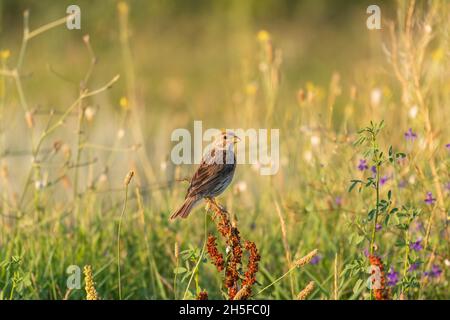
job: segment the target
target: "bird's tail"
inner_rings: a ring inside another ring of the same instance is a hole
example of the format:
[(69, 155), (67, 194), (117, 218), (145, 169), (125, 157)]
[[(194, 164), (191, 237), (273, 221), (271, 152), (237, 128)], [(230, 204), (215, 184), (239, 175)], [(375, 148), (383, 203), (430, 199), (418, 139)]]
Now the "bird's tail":
[(187, 198), (186, 198), (182, 206), (171, 215), (170, 218), (172, 220), (178, 217), (185, 218), (188, 216), (195, 205), (198, 201), (199, 200), (195, 197), (189, 197)]

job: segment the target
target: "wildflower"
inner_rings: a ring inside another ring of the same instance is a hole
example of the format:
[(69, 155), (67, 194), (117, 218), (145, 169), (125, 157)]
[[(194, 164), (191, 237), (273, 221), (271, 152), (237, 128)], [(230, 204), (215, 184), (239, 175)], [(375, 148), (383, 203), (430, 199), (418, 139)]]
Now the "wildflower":
[(382, 230), (382, 225), (378, 223), (377, 223), (375, 227), (375, 229), (378, 233), (378, 231)]
[(450, 151), (450, 143), (449, 143), (444, 146)]
[(380, 184), (381, 186), (385, 185), (390, 178), (388, 176), (384, 176), (380, 178)]
[(313, 155), (311, 151), (310, 150), (306, 150), (303, 154), (303, 157), (306, 162), (311, 163), (313, 159)]
[(445, 259), (444, 262), (447, 267), (450, 267), (450, 260), (449, 259)]
[(126, 2), (122, 1), (120, 2), (119, 2), (117, 6), (119, 13), (123, 15), (127, 15), (129, 10), (128, 4)]
[(266, 42), (270, 40), (270, 36), (269, 32), (268, 32), (265, 30), (260, 30), (257, 35), (258, 42), (259, 41), (263, 43)]
[(420, 263), (416, 262), (414, 263), (412, 263), (408, 269), (408, 272), (413, 272), (417, 270), (418, 270), (418, 269), (420, 265)]
[(415, 119), (417, 116), (419, 110), (417, 105), (416, 105), (412, 107), (411, 107), (408, 112), (408, 116), (413, 119)]
[(305, 300), (311, 293), (314, 289), (315, 285), (314, 281), (310, 281), (307, 286), (297, 295), (297, 300)]
[(406, 140), (412, 142), (417, 138), (417, 134), (413, 132), (411, 128), (409, 128), (407, 132), (404, 135)]
[(46, 182), (42, 180), (39, 180), (35, 181), (35, 189), (37, 190), (41, 190), (46, 187)]
[(365, 159), (360, 159), (359, 162), (358, 167), (357, 165), (358, 170), (363, 171), (368, 169), (367, 160)]
[(247, 85), (245, 89), (247, 95), (252, 96), (254, 96), (257, 92), (258, 88), (256, 84), (255, 83), (251, 83)]
[(449, 182), (447, 183), (446, 184), (444, 187), (446, 191), (447, 190), (449, 193), (450, 191), (450, 182)]
[(402, 189), (406, 187), (408, 183), (406, 180), (401, 180), (400, 182), (399, 180), (398, 187)]
[(336, 205), (340, 207), (341, 205), (342, 207), (343, 201), (343, 200), (341, 196), (336, 196), (335, 199), (335, 201), (334, 201)]
[(312, 258), (310, 262), (311, 265), (316, 265), (322, 260), (322, 256), (319, 254), (318, 254)]
[(125, 97), (121, 97), (119, 103), (120, 107), (124, 109), (125, 110), (127, 110), (129, 107), (128, 99)]
[(125, 135), (125, 130), (123, 129), (119, 129), (117, 133), (117, 139), (119, 139), (119, 140), (123, 138)]
[(94, 281), (92, 267), (89, 265), (85, 265), (87, 266), (84, 266), (85, 284), (85, 290), (87, 295), (86, 298), (88, 300), (99, 300), (99, 297), (97, 292), (95, 288), (95, 283)]
[(312, 135), (310, 141), (311, 141), (311, 145), (314, 147), (318, 146), (320, 143), (320, 137), (315, 135)]
[(8, 50), (1, 50), (0, 53), (0, 58), (3, 60), (7, 60), (10, 56), (10, 51)]
[(410, 249), (414, 250), (415, 251), (421, 251), (423, 248), (422, 243), (421, 245), (422, 239), (420, 238), (414, 242), (410, 243)]
[(373, 174), (373, 176), (376, 176), (377, 171), (376, 166), (371, 166), (371, 171)]
[(415, 230), (418, 232), (424, 232), (425, 230), (423, 223), (419, 221), (417, 221), (415, 225)]
[(435, 197), (434, 199), (432, 193), (433, 192), (427, 192), (427, 195), (425, 199), (424, 198), (425, 203), (429, 205), (433, 205), (436, 201)]
[(363, 253), (365, 257), (369, 257), (369, 251), (366, 247), (363, 251)]
[(397, 272), (391, 267), (389, 271), (386, 275), (388, 280), (387, 285), (391, 287), (396, 286), (399, 280), (399, 273)]
[(429, 271), (424, 272), (424, 274), (426, 277), (437, 278), (442, 274), (442, 270), (437, 265), (433, 265), (431, 270)]
[(376, 88), (372, 90), (370, 96), (371, 105), (374, 107), (376, 107), (380, 104), (382, 96), (382, 91), (378, 88)]
[(94, 117), (96, 112), (94, 108), (90, 107), (87, 107), (84, 112), (85, 117), (87, 121), (92, 121)]
[(167, 163), (166, 161), (162, 161), (160, 164), (160, 167), (161, 171), (165, 171), (167, 168)]
[(234, 188), (234, 192), (238, 194), (245, 192), (247, 189), (247, 183), (244, 181), (239, 181), (235, 184)]

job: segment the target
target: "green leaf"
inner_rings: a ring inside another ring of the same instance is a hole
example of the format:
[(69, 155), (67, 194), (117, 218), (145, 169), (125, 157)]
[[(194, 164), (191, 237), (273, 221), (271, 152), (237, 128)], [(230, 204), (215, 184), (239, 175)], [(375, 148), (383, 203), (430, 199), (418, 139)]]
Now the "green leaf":
[(188, 271), (187, 270), (187, 269), (183, 267), (178, 267), (174, 269), (173, 272), (175, 274), (182, 274)]

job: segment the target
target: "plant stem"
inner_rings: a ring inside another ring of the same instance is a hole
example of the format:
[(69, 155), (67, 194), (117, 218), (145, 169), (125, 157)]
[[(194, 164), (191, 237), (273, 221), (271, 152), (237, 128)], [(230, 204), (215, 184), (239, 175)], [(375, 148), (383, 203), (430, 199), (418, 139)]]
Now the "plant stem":
[(203, 257), (205, 251), (207, 240), (207, 212), (208, 214), (207, 210), (205, 213), (204, 232), (204, 241), (202, 249), (200, 255), (192, 273), (184, 293), (182, 300), (185, 300), (187, 294), (189, 290), (189, 288), (195, 274), (196, 274)]
[(122, 220), (126, 210), (128, 198), (128, 183), (125, 188), (125, 198), (123, 206), (118, 225), (117, 240), (117, 262), (118, 278), (118, 282), (119, 300), (122, 300), (121, 280), (120, 259), (120, 237)]

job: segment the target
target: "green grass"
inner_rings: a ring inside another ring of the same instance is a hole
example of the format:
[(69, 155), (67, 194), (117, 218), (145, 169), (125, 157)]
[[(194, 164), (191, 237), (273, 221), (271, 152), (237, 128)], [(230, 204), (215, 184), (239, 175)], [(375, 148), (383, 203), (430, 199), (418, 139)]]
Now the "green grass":
[[(312, 280), (316, 285), (309, 299), (371, 299), (367, 285), (369, 261), (363, 253), (373, 241), (388, 273), (391, 266), (399, 275), (399, 283), (390, 289), (390, 298), (399, 299), (402, 292), (409, 299), (449, 299), (448, 287), (450, 178), (449, 123), (450, 112), (449, 3), (433, 0), (431, 8), (420, 2), (409, 17), (408, 1), (382, 5), (383, 20), (396, 22), (392, 35), (387, 24), (380, 32), (365, 29), (366, 5), (351, 2), (340, 10), (330, 1), (304, 2), (232, 1), (189, 8), (177, 1), (153, 2), (142, 7), (130, 0), (129, 15), (115, 5), (107, 9), (81, 1), (83, 30), (70, 32), (61, 24), (28, 40), (21, 61), (22, 10), (30, 8), (29, 22), (30, 32), (65, 15), (65, 5), (1, 2), (0, 131), (0, 299), (85, 299), (84, 283), (81, 275), (81, 289), (67, 290), (68, 266), (92, 265), (97, 291), (102, 299), (119, 299), (117, 233), (124, 201), (124, 176), (135, 169), (120, 230), (120, 282), (122, 299), (170, 299), (194, 296), (201, 287), (214, 299), (226, 298), (222, 277), (207, 259), (198, 261), (205, 237), (205, 207), (199, 206), (186, 220), (169, 222), (169, 214), (181, 204), (188, 184), (179, 181), (193, 174), (195, 166), (175, 166), (169, 161), (173, 128), (192, 128), (194, 120), (202, 120), (205, 128), (280, 128), (280, 168), (275, 176), (262, 176), (250, 165), (238, 165), (233, 185), (218, 199), (236, 219), (242, 238), (255, 242), (261, 257), (254, 294), (290, 271), (293, 262), (317, 248), (320, 262), (295, 269), (256, 298), (266, 299), (293, 299)], [(375, 139), (356, 144), (359, 130), (384, 119), (384, 126)], [(377, 178), (388, 177), (386, 184), (371, 180), (371, 170), (358, 171), (358, 162), (365, 157), (369, 167), (383, 158)], [(407, 156), (401, 163), (389, 159), (389, 147)], [(443, 271), (437, 278), (420, 276), (434, 266)], [(405, 139), (404, 134), (410, 127), (418, 135), (414, 143)], [(270, 32), (270, 44), (257, 36), (261, 28)], [(428, 191), (438, 200), (431, 206), (424, 202)], [(408, 244), (421, 239), (422, 250), (414, 251)], [(352, 179), (369, 183), (365, 188), (359, 183), (349, 192)], [(282, 54), (278, 60), (270, 60), (271, 49)], [(207, 231), (217, 235), (213, 222), (207, 221)], [(372, 240), (372, 231), (377, 222), (383, 225)], [(417, 271), (408, 272), (411, 263), (421, 262)], [(376, 221), (368, 219), (372, 209), (378, 210)], [(89, 42), (83, 41), (84, 34), (90, 34)], [(180, 253), (175, 257), (175, 243)]]

